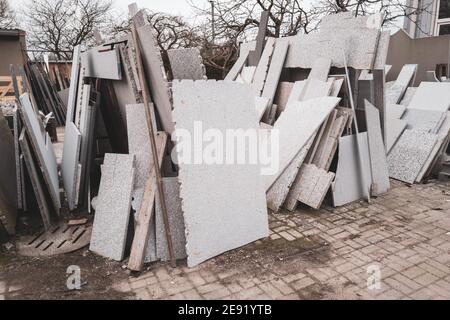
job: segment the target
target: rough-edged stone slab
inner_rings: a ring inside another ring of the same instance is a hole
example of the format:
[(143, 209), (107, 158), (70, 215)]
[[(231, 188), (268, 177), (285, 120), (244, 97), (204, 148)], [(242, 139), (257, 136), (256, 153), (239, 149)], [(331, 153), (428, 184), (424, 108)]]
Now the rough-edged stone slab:
[(102, 175), (95, 215), (90, 246), (90, 250), (102, 256), (118, 261), (122, 261), (124, 257), (125, 248), (129, 223), (133, 182), (134, 176), (134, 155), (106, 154), (102, 170)]
[(18, 206), (16, 166), (14, 137), (1, 110), (0, 111), (0, 222), (5, 228), (10, 235), (14, 235), (15, 231), (17, 215), (17, 210)]
[(69, 210), (74, 210), (78, 201), (77, 196), (77, 182), (79, 173), (78, 171), (79, 165), (79, 161), (81, 142), (81, 134), (80, 132), (73, 122), (69, 122), (66, 126), (65, 132), (64, 145), (64, 151), (63, 155), (61, 171), (65, 192), (66, 192)]
[(402, 119), (406, 121), (408, 125), (408, 129), (420, 130), (431, 133), (437, 133), (443, 122), (446, 116), (446, 112), (443, 111), (427, 110), (411, 108), (408, 108), (405, 114)]
[(408, 106), (410, 108), (422, 109), (431, 110), (435, 110), (445, 112), (449, 110), (450, 104), (450, 83), (422, 82), (418, 88), (411, 101)]
[(390, 177), (407, 183), (413, 184), (418, 176), (426, 161), (430, 155), (437, 142), (437, 135), (418, 130), (405, 129), (405, 131), (388, 156), (388, 160)]
[(56, 158), (49, 135), (43, 130), (43, 125), (39, 122), (32, 105), (28, 93), (24, 93), (20, 98), (21, 106), (21, 113), (34, 150), (38, 159), (39, 165), (43, 173), (44, 179), (52, 199), (52, 203), (57, 213), (61, 206), (59, 187), (59, 179)]
[[(165, 196), (169, 222), (170, 231), (171, 231), (174, 255), (175, 259), (179, 260), (187, 258), (186, 251), (186, 244), (185, 227), (181, 202), (180, 195), (180, 185), (177, 177), (174, 178), (163, 178), (162, 182)], [(155, 222), (156, 228), (156, 256), (163, 261), (169, 261), (170, 259), (162, 212), (159, 197), (157, 193), (156, 200)]]
[(271, 61), (263, 91), (261, 96), (269, 99), (272, 104), (277, 90), (280, 77), (284, 64), (285, 60), (289, 47), (289, 41), (282, 41), (281, 42), (279, 38), (276, 43), (275, 47)]
[(314, 209), (320, 209), (324, 199), (330, 188), (334, 178), (335, 174), (318, 168), (314, 165), (308, 164), (304, 164), (300, 170), (299, 175), (299, 185), (301, 186), (298, 195), (297, 200), (302, 203), (305, 204)]
[(142, 51), (142, 57), (148, 80), (151, 94), (162, 123), (163, 129), (170, 134), (172, 134), (174, 129), (174, 124), (172, 118), (172, 106), (169, 85), (166, 76), (160, 50), (154, 35), (154, 30), (152, 26), (147, 25), (137, 29), (139, 37)]
[(374, 70), (385, 70), (385, 74), (387, 75), (390, 70), (392, 66), (386, 66), (386, 64), (388, 53), (391, 34), (391, 32), (389, 31), (382, 31), (380, 34), (378, 45), (377, 52), (374, 64)]
[(311, 137), (319, 128), (331, 112), (338, 104), (341, 99), (329, 97), (309, 100), (304, 102), (296, 102), (286, 108), (285, 112), (283, 112), (275, 124), (274, 129), (279, 131), (279, 152), (280, 150), (279, 168), (275, 174), (264, 177), (266, 190), (269, 189), (298, 153), (306, 144)]
[(171, 67), (172, 73), (174, 79), (184, 79), (199, 80), (206, 79), (206, 69), (203, 63), (199, 48), (184, 48), (182, 49), (176, 49), (168, 50), (167, 52)]
[(372, 186), (371, 191), (373, 196), (377, 196), (386, 193), (390, 188), (390, 184), (387, 160), (385, 145), (383, 140), (379, 110), (366, 100), (365, 102), (366, 120), (368, 139), (369, 147), (370, 163), (372, 175)]
[[(345, 205), (347, 204), (364, 198), (367, 190), (369, 190), (372, 182), (370, 176), (371, 178), (370, 160), (367, 133), (360, 133), (358, 140), (356, 135), (351, 135), (340, 138), (339, 147), (339, 160), (335, 180), (332, 185), (333, 201), (336, 207)], [(358, 156), (358, 144), (362, 158), (363, 168), (360, 168)], [(362, 184), (365, 179), (365, 185)]]
[(254, 92), (255, 96), (261, 96), (264, 88), (271, 59), (274, 52), (275, 44), (275, 38), (269, 38), (266, 43), (265, 48), (262, 55), (257, 67), (255, 73), (253, 80), (253, 85), (252, 85)]
[(308, 142), (300, 151), (286, 169), (281, 175), (275, 182), (272, 186), (267, 193), (267, 200), (268, 208), (274, 211), (274, 212), (278, 212), (285, 202), (289, 202), (290, 199), (295, 192), (296, 191), (290, 192), (291, 189), (296, 187), (296, 178), (301, 167), (314, 141), (315, 135), (313, 135)]
[(396, 81), (391, 87), (386, 90), (386, 101), (387, 105), (392, 104), (399, 104), (404, 95), (407, 89), (414, 81), (418, 66), (417, 64), (406, 64), (402, 69)]
[[(252, 164), (234, 165), (219, 164), (203, 165), (188, 164), (181, 161), (180, 165), (179, 180), (181, 184), (181, 192), (182, 205), (186, 229), (186, 250), (188, 257), (188, 267), (194, 267), (200, 263), (224, 252), (268, 236), (269, 232), (265, 193), (261, 171), (261, 166)], [(183, 129), (193, 133), (195, 121), (202, 121), (203, 129), (213, 128), (221, 131), (225, 136), (225, 131), (231, 129), (258, 130), (259, 126), (254, 108), (249, 108), (254, 102), (254, 97), (250, 86), (234, 82), (222, 81), (177, 81), (173, 83), (174, 101), (174, 117), (177, 129)], [(181, 143), (179, 140), (176, 147), (179, 148)], [(183, 139), (180, 135), (176, 139)]]
[(81, 54), (81, 63), (85, 70), (85, 76), (87, 77), (103, 79), (116, 80), (121, 80), (122, 78), (120, 58), (119, 51), (117, 47), (109, 51), (105, 51), (105, 47), (101, 46), (89, 50)]

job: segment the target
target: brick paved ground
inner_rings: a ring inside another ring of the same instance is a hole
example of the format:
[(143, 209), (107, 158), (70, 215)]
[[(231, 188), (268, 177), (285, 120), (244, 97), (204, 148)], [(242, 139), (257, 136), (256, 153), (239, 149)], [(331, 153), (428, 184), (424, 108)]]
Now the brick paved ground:
[[(387, 195), (374, 199), (370, 205), (366, 203), (356, 203), (338, 209), (326, 208), (320, 211), (300, 210), (296, 214), (270, 216), (271, 234), (270, 238), (227, 253), (193, 269), (183, 266), (173, 269), (164, 263), (150, 266), (148, 271), (137, 277), (130, 277), (112, 284), (115, 291), (130, 294), (138, 299), (450, 299), (450, 184), (434, 183), (409, 187), (394, 181), (394, 187)], [(377, 279), (377, 271), (381, 272), (381, 287), (368, 290), (368, 280)], [(0, 298), (9, 291), (0, 280)]]

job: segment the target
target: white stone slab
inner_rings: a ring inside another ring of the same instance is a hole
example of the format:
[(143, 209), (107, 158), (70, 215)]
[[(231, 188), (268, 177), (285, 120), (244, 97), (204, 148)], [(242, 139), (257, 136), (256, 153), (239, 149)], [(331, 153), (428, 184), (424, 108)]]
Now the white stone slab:
[(308, 81), (313, 79), (325, 82), (328, 80), (328, 77), (331, 66), (331, 59), (325, 58), (318, 58), (314, 63), (312, 67), (311, 71), (308, 77)]
[(292, 91), (294, 84), (295, 83), (289, 82), (280, 82), (278, 88), (274, 101), (274, 102), (278, 107), (279, 112), (283, 112), (285, 108)]
[(407, 89), (414, 81), (418, 66), (417, 64), (406, 64), (402, 69), (397, 79), (393, 85), (386, 90), (386, 101), (387, 105), (392, 104), (399, 104), (404, 95)]
[(450, 104), (450, 83), (422, 82), (418, 88), (411, 101), (408, 106), (410, 108), (422, 109), (431, 110), (435, 110), (445, 112), (449, 110)]
[(312, 99), (329, 96), (333, 87), (334, 82), (334, 78), (326, 81), (322, 81), (313, 79), (307, 81), (305, 90), (304, 90), (300, 101), (306, 101)]
[(66, 126), (65, 132), (64, 145), (64, 149), (61, 168), (61, 173), (66, 194), (68, 203), (69, 210), (74, 210), (78, 201), (77, 196), (77, 185), (79, 162), (80, 151), (81, 145), (81, 134), (80, 132), (73, 122), (69, 122)]
[(250, 52), (246, 52), (244, 55), (240, 55), (238, 59), (235, 63), (232, 68), (229, 72), (225, 78), (225, 80), (230, 81), (234, 81), (238, 76), (241, 72), (245, 65), (246, 65), (249, 53)]
[(373, 196), (377, 196), (386, 193), (390, 188), (390, 184), (387, 160), (385, 144), (384, 144), (380, 119), (380, 114), (377, 108), (375, 107), (366, 100), (365, 102), (366, 120), (368, 138), (370, 161), (372, 176), (372, 186), (371, 191)]
[(331, 112), (338, 104), (341, 99), (329, 97), (314, 99), (303, 102), (297, 102), (287, 107), (285, 112), (283, 112), (275, 124), (274, 129), (279, 131), (279, 152), (280, 150), (279, 168), (276, 173), (265, 177), (265, 186), (267, 191), (269, 189), (298, 153), (306, 144), (311, 137), (319, 128)]
[(176, 49), (168, 50), (167, 52), (171, 67), (172, 73), (174, 79), (184, 79), (199, 80), (206, 79), (206, 69), (203, 62), (199, 48), (183, 48), (181, 49)]
[[(197, 165), (184, 163), (180, 161), (179, 180), (181, 184), (181, 195), (186, 231), (188, 266), (193, 267), (204, 261), (220, 254), (268, 236), (269, 232), (265, 192), (259, 164), (228, 165), (224, 164)], [(254, 103), (254, 97), (250, 86), (233, 82), (199, 81), (177, 81), (173, 83), (174, 99), (174, 117), (177, 129), (183, 129), (193, 133), (195, 121), (202, 121), (203, 129), (213, 128), (220, 131), (224, 134), (227, 129), (258, 130), (259, 126), (257, 118), (253, 108), (248, 107)], [(180, 148), (180, 140), (176, 148)]]
[(431, 133), (437, 133), (443, 122), (446, 116), (446, 112), (433, 110), (426, 110), (422, 109), (408, 108), (405, 114), (402, 119), (406, 121), (408, 125), (408, 129), (420, 130)]
[[(173, 178), (163, 178), (162, 182), (165, 195), (170, 231), (171, 231), (174, 256), (176, 260), (184, 259), (187, 257), (186, 250), (186, 244), (185, 227), (180, 196), (180, 185), (177, 177)], [(159, 197), (157, 193), (156, 200), (155, 220), (156, 230), (156, 256), (163, 261), (170, 261), (170, 257), (169, 253), (162, 212)]]
[(387, 119), (401, 119), (405, 113), (407, 108), (405, 106), (398, 104), (390, 104), (386, 106), (387, 115)]
[(116, 80), (121, 80), (122, 76), (120, 58), (119, 51), (117, 47), (111, 50), (105, 51), (106, 47), (99, 47), (93, 48), (81, 54), (81, 64), (85, 69), (85, 76), (87, 77), (103, 79)]
[(418, 176), (426, 161), (430, 155), (437, 142), (437, 135), (423, 132), (424, 131), (406, 129), (405, 131), (388, 156), (388, 160), (390, 177), (407, 183), (413, 184)]
[(295, 82), (288, 100), (287, 105), (287, 106), (295, 102), (301, 101), (303, 94), (304, 90), (306, 89), (307, 81), (305, 80), (301, 81), (299, 81)]
[(269, 38), (266, 42), (265, 48), (255, 72), (253, 80), (253, 85), (252, 85), (254, 92), (255, 96), (261, 96), (264, 88), (271, 59), (274, 52), (275, 44), (275, 38)]
[(386, 140), (386, 148), (388, 155), (392, 149), (404, 131), (407, 127), (407, 123), (405, 120), (388, 118), (386, 124), (387, 122), (386, 133), (387, 133)]
[(416, 182), (420, 183), (425, 177), (427, 173), (432, 169), (431, 167), (443, 146), (450, 133), (450, 112), (447, 112), (445, 119), (442, 125), (437, 134), (438, 136), (438, 140), (430, 155), (424, 165), (417, 178), (416, 177)]
[(286, 169), (281, 175), (275, 182), (272, 186), (267, 193), (267, 200), (268, 208), (274, 211), (274, 212), (278, 212), (285, 202), (289, 202), (291, 194), (291, 196), (296, 193), (294, 189), (293, 192), (290, 192), (291, 189), (296, 187), (296, 178), (301, 167), (314, 141), (316, 135), (314, 134), (303, 148), (299, 152), (292, 161)]
[(30, 137), (32, 145), (38, 159), (44, 178), (44, 180), (49, 190), (54, 208), (58, 214), (61, 207), (59, 184), (59, 179), (56, 158), (51, 140), (48, 134), (45, 132), (36, 115), (27, 92), (20, 97), (23, 117), (26, 125), (27, 131)]
[[(367, 133), (359, 133), (360, 138), (358, 140), (356, 135), (351, 135), (340, 138), (339, 147), (339, 160), (335, 180), (332, 185), (333, 201), (336, 207), (345, 205), (347, 204), (364, 198), (366, 194), (365, 190), (369, 190), (372, 183), (371, 178), (370, 159)], [(363, 168), (360, 168), (358, 157), (358, 144), (362, 157)], [(365, 179), (365, 185), (362, 184)]]
[(406, 91), (404, 96), (400, 104), (404, 106), (409, 106), (410, 103), (416, 93), (418, 89), (417, 87), (408, 87)]
[(299, 182), (300, 188), (297, 200), (302, 203), (314, 209), (320, 209), (325, 197), (329, 190), (336, 174), (318, 168), (314, 165), (308, 164), (304, 164), (301, 169), (299, 175)]
[(162, 123), (163, 130), (172, 135), (174, 128), (174, 124), (172, 118), (172, 105), (169, 85), (167, 80), (163, 63), (159, 47), (153, 34), (154, 30), (152, 26), (147, 25), (137, 29), (141, 45), (142, 53), (142, 57), (147, 75), (150, 92)]
[(344, 79), (334, 79), (333, 86), (331, 90), (330, 95), (332, 97), (338, 97), (339, 94), (342, 88), (344, 81)]
[(255, 108), (259, 122), (261, 120), (267, 109), (269, 105), (269, 99), (267, 98), (259, 97), (255, 97)]
[(386, 63), (388, 55), (391, 33), (390, 31), (382, 31), (380, 34), (377, 51), (377, 53), (374, 64), (374, 70), (381, 70), (385, 69), (385, 75), (389, 74), (390, 68), (393, 66), (387, 66)]
[(269, 69), (267, 75), (266, 80), (263, 91), (261, 96), (269, 99), (271, 105), (273, 102), (280, 78), (281, 73), (284, 65), (285, 60), (289, 47), (289, 42), (278, 39), (275, 46)]
[(252, 66), (247, 66), (243, 68), (240, 75), (244, 82), (244, 83), (251, 84), (253, 81), (254, 76), (256, 71), (256, 67)]
[(122, 261), (124, 257), (125, 248), (130, 215), (132, 191), (134, 175), (134, 155), (106, 154), (104, 163), (102, 167), (102, 175), (95, 215), (90, 246), (90, 250), (102, 256), (118, 261)]

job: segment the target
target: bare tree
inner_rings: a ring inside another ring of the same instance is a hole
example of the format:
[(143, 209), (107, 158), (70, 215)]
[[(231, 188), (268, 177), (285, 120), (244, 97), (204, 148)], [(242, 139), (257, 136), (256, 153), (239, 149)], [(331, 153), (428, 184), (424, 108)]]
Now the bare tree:
[(16, 24), (14, 12), (11, 9), (7, 0), (0, 0), (0, 28), (11, 28), (16, 27)]
[(101, 27), (110, 20), (110, 12), (112, 8), (112, 2), (108, 0), (29, 0), (29, 1), (23, 13), (25, 18), (25, 26), (27, 26), (29, 46), (34, 49), (43, 50), (53, 53), (59, 59), (70, 59), (73, 47), (82, 43), (88, 45), (93, 44), (94, 40), (93, 32), (96, 27)]

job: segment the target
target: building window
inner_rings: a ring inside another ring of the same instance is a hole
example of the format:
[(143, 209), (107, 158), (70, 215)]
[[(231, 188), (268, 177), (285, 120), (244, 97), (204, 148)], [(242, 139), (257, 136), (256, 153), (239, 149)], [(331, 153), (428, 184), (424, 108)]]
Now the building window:
[(437, 35), (443, 35), (450, 34), (450, 0), (440, 0), (439, 3), (438, 11), (437, 28)]

